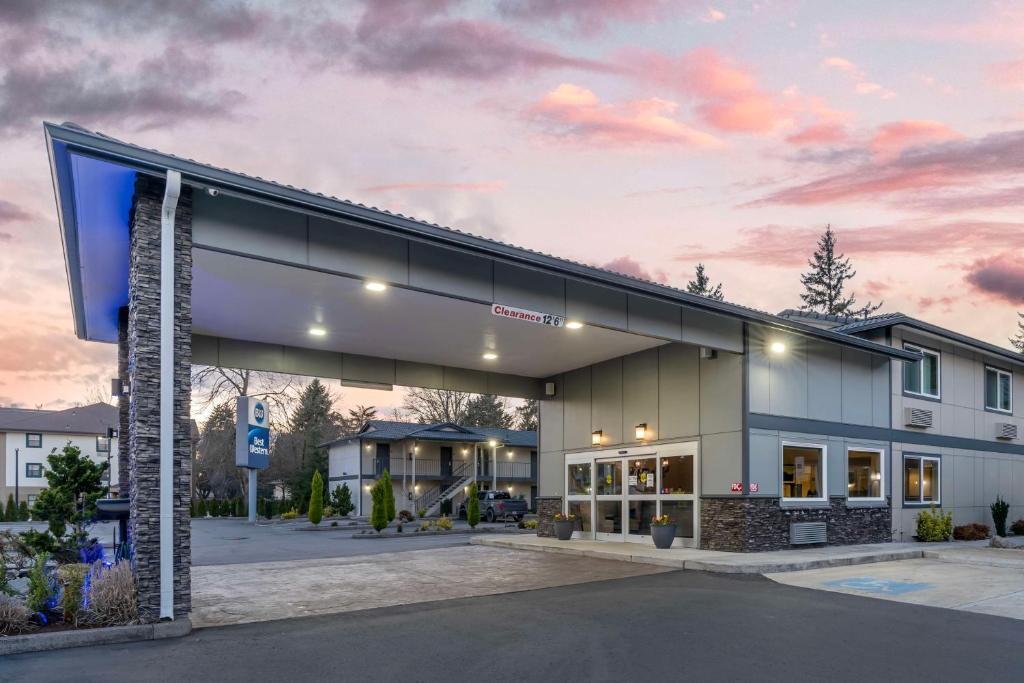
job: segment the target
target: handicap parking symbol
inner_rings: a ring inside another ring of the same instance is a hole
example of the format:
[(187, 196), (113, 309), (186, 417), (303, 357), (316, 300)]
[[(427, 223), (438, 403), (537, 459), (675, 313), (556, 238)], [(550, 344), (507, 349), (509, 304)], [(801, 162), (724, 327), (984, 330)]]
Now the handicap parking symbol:
[(932, 588), (934, 584), (903, 581), (891, 579), (880, 579), (872, 577), (855, 577), (853, 578), (841, 579), (824, 582), (823, 585), (827, 587), (853, 590), (871, 593), (891, 595), (900, 595)]

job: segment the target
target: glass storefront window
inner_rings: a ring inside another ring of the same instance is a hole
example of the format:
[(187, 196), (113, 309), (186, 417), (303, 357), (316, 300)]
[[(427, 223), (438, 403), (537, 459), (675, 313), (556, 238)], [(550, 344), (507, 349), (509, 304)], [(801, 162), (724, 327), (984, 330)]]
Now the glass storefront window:
[(568, 513), (576, 516), (576, 523), (575, 530), (587, 533), (592, 532), (591, 505), (591, 500), (584, 501), (568, 501)]
[(591, 463), (578, 463), (576, 464), (568, 464), (567, 469), (567, 475), (568, 495), (589, 495), (592, 493), (591, 478)]
[(675, 456), (661, 458), (661, 494), (693, 494), (693, 455)]
[(671, 522), (677, 524), (676, 533), (676, 537), (685, 538), (693, 538), (694, 506), (693, 501), (685, 500), (677, 501), (662, 501), (662, 515), (668, 515)]
[(651, 531), (651, 518), (657, 514), (657, 501), (653, 500), (633, 500), (629, 502), (629, 533), (636, 535), (650, 535)]
[(783, 497), (790, 499), (825, 499), (824, 482), (824, 447), (806, 446), (783, 445)]
[(596, 479), (595, 483), (596, 495), (621, 495), (622, 491), (622, 464), (620, 460), (613, 461), (597, 461), (595, 467)]
[(653, 495), (657, 493), (656, 478), (656, 468), (657, 458), (651, 458), (633, 459), (629, 461), (628, 492), (631, 495)]
[(882, 497), (882, 467), (881, 463), (882, 455), (879, 451), (857, 450), (850, 449), (848, 453), (848, 498), (855, 498), (878, 499)]
[(622, 504), (620, 500), (604, 501), (599, 500), (597, 503), (597, 517), (595, 521), (595, 531), (601, 533), (622, 534)]

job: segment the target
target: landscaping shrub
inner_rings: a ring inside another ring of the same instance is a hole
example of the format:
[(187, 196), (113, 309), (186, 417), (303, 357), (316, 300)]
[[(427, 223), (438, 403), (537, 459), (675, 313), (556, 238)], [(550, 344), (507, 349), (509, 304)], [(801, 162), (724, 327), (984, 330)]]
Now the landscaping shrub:
[(295, 520), (298, 516), (298, 511), (293, 508), (293, 509), (282, 513), (281, 516), (282, 520)]
[(9, 494), (5, 511), (3, 515), (3, 521), (10, 522), (18, 521), (18, 515), (17, 506), (15, 502), (13, 494)]
[(125, 625), (137, 622), (138, 618), (137, 595), (137, 584), (129, 562), (120, 562), (107, 568), (100, 562), (92, 567), (90, 577), (89, 601), (85, 617), (91, 623), (103, 626)]
[(419, 518), (423, 518), (425, 517), (427, 512), (427, 508), (423, 507), (422, 507), (417, 510), (417, 513)]
[(198, 517), (204, 518), (208, 516), (208, 508), (205, 499), (200, 499), (198, 503), (197, 512)]
[(1006, 537), (1006, 522), (1009, 510), (1009, 504), (999, 495), (996, 500), (991, 506), (991, 511), (996, 535)]
[(355, 509), (351, 495), (351, 491), (345, 482), (340, 487), (336, 487), (333, 493), (332, 506), (338, 515), (343, 516), (347, 516)]
[(387, 505), (386, 494), (383, 487), (384, 478), (378, 480), (371, 490), (372, 509), (370, 522), (372, 527), (379, 533), (387, 526), (389, 522), (386, 510)]
[(480, 518), (480, 513), (477, 484), (475, 482), (469, 486), (468, 501), (466, 507), (467, 521), (470, 527), (474, 528), (479, 524)]
[(243, 517), (247, 516), (246, 506), (243, 498), (239, 497), (234, 500), (234, 515), (237, 517)]
[(431, 527), (431, 522), (425, 520), (421, 522), (419, 529), (421, 531), (428, 531)]
[(37, 626), (33, 619), (33, 612), (28, 608), (23, 600), (6, 594), (0, 594), (0, 635), (15, 635), (33, 631)]
[(1013, 523), (1010, 528), (1012, 532), (1016, 535), (1024, 535), (1024, 519), (1019, 519)]
[(413, 516), (411, 512), (404, 509), (398, 512), (398, 518), (400, 522), (409, 522), (413, 521)]
[(449, 517), (445, 516), (441, 516), (437, 521), (436, 525), (438, 529), (443, 530), (451, 530), (453, 527), (453, 522)]
[(388, 470), (384, 470), (378, 483), (382, 483), (382, 491), (384, 498), (385, 514), (388, 524), (396, 518), (396, 503), (394, 493), (394, 488), (392, 484), (392, 480)]
[(329, 505), (324, 507), (323, 514), (324, 518), (332, 518), (335, 514), (335, 509)]
[(24, 500), (19, 503), (18, 510), (18, 521), (29, 521), (30, 517), (30, 512), (29, 507), (27, 501)]
[(315, 470), (312, 477), (310, 500), (308, 512), (308, 517), (310, 522), (315, 525), (319, 525), (323, 517), (323, 480), (319, 471)]
[(52, 607), (57, 590), (57, 586), (47, 566), (50, 557), (49, 553), (44, 552), (36, 555), (34, 564), (28, 575), (28, 589), (26, 597), (26, 605), (33, 612), (45, 616)]
[(273, 500), (264, 500), (264, 516), (268, 519), (272, 519), (275, 513), (275, 505)]
[(979, 523), (971, 523), (954, 527), (953, 532), (953, 538), (957, 540), (967, 540), (965, 541), (982, 540), (988, 538), (989, 532), (989, 526)]
[(445, 515), (443, 514), (451, 515), (453, 512), (453, 501), (449, 498), (442, 501), (440, 505), (439, 510), (440, 514)]
[(78, 627), (79, 615), (83, 605), (85, 580), (90, 570), (90, 566), (85, 564), (74, 563), (62, 565), (58, 568), (57, 575), (62, 589), (60, 601), (64, 622)]
[(929, 542), (938, 541), (948, 541), (952, 533), (952, 513), (938, 511), (933, 503), (930, 510), (923, 510), (917, 514), (917, 537), (919, 541)]

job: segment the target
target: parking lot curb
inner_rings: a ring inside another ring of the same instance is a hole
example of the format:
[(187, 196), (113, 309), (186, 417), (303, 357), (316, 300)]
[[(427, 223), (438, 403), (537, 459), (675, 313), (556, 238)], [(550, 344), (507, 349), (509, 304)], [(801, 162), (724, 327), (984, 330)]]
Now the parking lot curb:
[(176, 620), (158, 623), (61, 631), (48, 633), (28, 634), (0, 637), (0, 656), (90, 646), (163, 639), (187, 636), (192, 630), (191, 621), (187, 616)]

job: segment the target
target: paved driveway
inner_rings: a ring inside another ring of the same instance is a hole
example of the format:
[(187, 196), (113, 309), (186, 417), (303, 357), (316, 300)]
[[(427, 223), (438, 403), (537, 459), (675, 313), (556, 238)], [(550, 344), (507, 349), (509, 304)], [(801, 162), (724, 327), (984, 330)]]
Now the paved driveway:
[(667, 572), (668, 568), (614, 561), (467, 545), (456, 547), (328, 559), (193, 567), (192, 577), (193, 623), (200, 627), (361, 610), (380, 607), (529, 590)]

